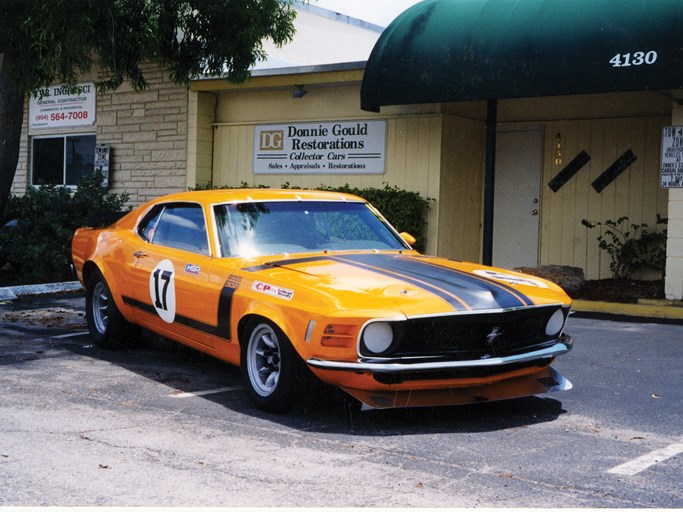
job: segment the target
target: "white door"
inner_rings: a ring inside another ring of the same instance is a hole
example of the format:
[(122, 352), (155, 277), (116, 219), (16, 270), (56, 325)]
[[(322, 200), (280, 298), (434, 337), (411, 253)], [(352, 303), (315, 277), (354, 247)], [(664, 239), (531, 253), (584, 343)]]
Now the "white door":
[(522, 266), (534, 266), (538, 265), (540, 187), (543, 137), (540, 130), (528, 131), (501, 131), (497, 132), (496, 151), (496, 165), (494, 201), (493, 250), (492, 258), (494, 266), (511, 269)]

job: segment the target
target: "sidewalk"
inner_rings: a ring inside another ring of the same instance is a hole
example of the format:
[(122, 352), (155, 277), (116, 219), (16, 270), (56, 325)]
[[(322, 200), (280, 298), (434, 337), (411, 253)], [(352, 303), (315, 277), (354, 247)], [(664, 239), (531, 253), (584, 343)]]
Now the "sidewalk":
[(19, 296), (26, 295), (35, 295), (70, 292), (82, 290), (81, 284), (77, 281), (68, 281), (70, 282), (53, 283), (30, 285), (0, 287), (0, 302), (17, 300)]
[(616, 303), (584, 300), (577, 299), (572, 302), (572, 310), (578, 313), (584, 313), (608, 315), (663, 319), (672, 320), (679, 320), (683, 321), (683, 301), (658, 300), (648, 299), (640, 299), (637, 304)]

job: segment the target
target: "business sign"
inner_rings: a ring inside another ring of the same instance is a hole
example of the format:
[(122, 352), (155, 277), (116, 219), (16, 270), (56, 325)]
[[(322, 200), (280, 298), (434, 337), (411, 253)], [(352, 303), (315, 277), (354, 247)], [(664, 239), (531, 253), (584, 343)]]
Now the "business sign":
[(255, 128), (254, 147), (254, 172), (258, 174), (383, 174), (385, 170), (386, 132), (386, 121), (346, 121), (337, 122), (267, 125), (260, 125)]
[(683, 188), (683, 126), (664, 126), (662, 134), (661, 165), (660, 170), (660, 184), (661, 188)]
[(78, 126), (91, 126), (95, 123), (96, 115), (96, 91), (93, 83), (84, 83), (73, 85), (53, 85), (43, 89), (29, 99), (29, 123), (31, 129), (58, 128)]

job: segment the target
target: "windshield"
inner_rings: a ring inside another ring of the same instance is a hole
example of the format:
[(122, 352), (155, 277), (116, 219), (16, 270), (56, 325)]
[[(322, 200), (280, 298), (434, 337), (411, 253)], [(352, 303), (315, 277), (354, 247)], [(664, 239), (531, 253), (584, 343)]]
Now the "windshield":
[(215, 205), (214, 210), (222, 257), (250, 257), (286, 253), (356, 250), (405, 250), (407, 246), (372, 210), (362, 203), (313, 201), (269, 202)]

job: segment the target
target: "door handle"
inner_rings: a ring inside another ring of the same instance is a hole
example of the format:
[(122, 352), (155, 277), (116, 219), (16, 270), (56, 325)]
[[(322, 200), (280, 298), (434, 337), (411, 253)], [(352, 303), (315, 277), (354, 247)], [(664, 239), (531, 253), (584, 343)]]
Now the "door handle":
[(133, 254), (133, 256), (137, 259), (147, 257), (147, 253), (143, 251), (138, 251)]

